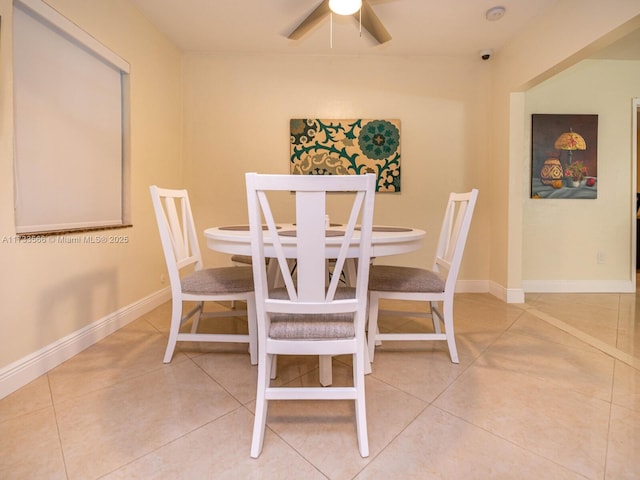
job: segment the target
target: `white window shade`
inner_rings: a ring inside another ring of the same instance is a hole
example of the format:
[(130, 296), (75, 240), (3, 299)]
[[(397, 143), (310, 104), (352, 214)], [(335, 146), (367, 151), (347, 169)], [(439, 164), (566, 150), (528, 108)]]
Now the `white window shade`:
[(127, 224), (126, 212), (128, 163), (126, 157), (126, 129), (123, 78), (128, 72), (128, 64), (65, 18), (39, 0), (15, 0), (14, 21), (15, 213), (17, 233), (49, 232), (118, 226)]

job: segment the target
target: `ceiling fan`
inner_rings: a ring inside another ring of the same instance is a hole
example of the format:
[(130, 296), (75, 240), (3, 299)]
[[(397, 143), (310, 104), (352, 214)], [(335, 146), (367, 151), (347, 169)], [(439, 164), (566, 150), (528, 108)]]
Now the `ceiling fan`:
[[(362, 27), (368, 31), (377, 42), (381, 44), (391, 40), (391, 36), (377, 16), (370, 5), (368, 0), (362, 0), (360, 8), (355, 10), (355, 13), (347, 13), (353, 15), (356, 19), (361, 20)], [(288, 38), (296, 40), (301, 38), (309, 31), (327, 17), (332, 12), (341, 14), (336, 9), (336, 4), (340, 4), (340, 0), (324, 0), (289, 34)]]

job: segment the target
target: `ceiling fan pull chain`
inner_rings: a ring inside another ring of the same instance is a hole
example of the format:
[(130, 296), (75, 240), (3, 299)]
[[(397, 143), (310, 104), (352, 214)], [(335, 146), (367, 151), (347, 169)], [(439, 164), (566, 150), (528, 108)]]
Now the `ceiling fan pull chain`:
[(359, 11), (359, 34), (361, 38), (362, 36), (362, 8), (360, 8)]

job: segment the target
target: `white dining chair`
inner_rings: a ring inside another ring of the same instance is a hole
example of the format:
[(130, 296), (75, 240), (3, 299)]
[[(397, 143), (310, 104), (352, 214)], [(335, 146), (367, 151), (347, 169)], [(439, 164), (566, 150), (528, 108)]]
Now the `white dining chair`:
[[(248, 343), (251, 363), (255, 365), (257, 361), (257, 337), (254, 289), (252, 267), (234, 267), (204, 268), (187, 191), (163, 188), (153, 185), (150, 190), (171, 287), (172, 299), (172, 312), (169, 336), (163, 363), (170, 363), (178, 341), (197, 342), (229, 342)], [(240, 333), (198, 333), (199, 319), (228, 317), (246, 315), (248, 323), (248, 334)], [(203, 312), (204, 302), (237, 301), (246, 301), (247, 310)], [(189, 332), (181, 332), (180, 327), (192, 318), (192, 324)], [(184, 302), (196, 302), (195, 306), (183, 315)]]
[[(263, 175), (248, 173), (246, 179), (252, 249), (258, 330), (258, 380), (251, 457), (257, 458), (262, 450), (269, 400), (354, 400), (359, 453), (363, 457), (369, 456), (366, 416), (364, 379), (366, 346), (365, 324), (375, 185), (375, 175), (315, 176), (289, 175)], [(330, 360), (331, 355), (351, 354), (353, 361), (353, 386), (275, 386), (271, 384), (276, 355), (308, 355)], [(326, 229), (325, 220), (326, 199), (329, 192), (350, 192), (352, 202), (348, 221), (342, 232)], [(278, 231), (269, 196), (284, 192), (295, 204), (295, 231)], [(326, 286), (326, 258), (335, 257), (335, 269), (340, 272), (349, 256), (359, 259), (355, 287), (340, 287), (340, 275), (334, 275)], [(283, 288), (270, 288), (265, 265), (267, 254), (278, 266), (284, 284)], [(296, 260), (295, 277), (290, 274), (290, 259)], [(268, 227), (265, 232), (260, 225), (264, 223)], [(361, 230), (356, 229), (356, 223), (361, 223)]]
[[(369, 291), (368, 346), (370, 361), (374, 360), (375, 346), (381, 344), (382, 340), (417, 341), (415, 340), (443, 341), (447, 342), (452, 363), (459, 363), (454, 333), (453, 311), (455, 287), (479, 190), (474, 189), (467, 193), (450, 193), (432, 269), (387, 265), (375, 265), (370, 268)], [(389, 315), (430, 318), (434, 329), (433, 333), (415, 332), (402, 333), (385, 331), (381, 333), (377, 319), (382, 315)], [(428, 302), (428, 307), (423, 312), (379, 310), (380, 299), (402, 300)]]

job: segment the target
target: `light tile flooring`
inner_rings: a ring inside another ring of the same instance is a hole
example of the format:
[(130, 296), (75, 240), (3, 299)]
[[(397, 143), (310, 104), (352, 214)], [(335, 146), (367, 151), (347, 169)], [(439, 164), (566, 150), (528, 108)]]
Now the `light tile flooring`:
[[(351, 402), (272, 402), (263, 452), (259, 459), (249, 458), (257, 371), (249, 363), (246, 345), (180, 345), (171, 365), (162, 364), (170, 308), (165, 304), (0, 401), (0, 479), (251, 479), (639, 479), (640, 471), (640, 325), (637, 295), (530, 294), (525, 305), (508, 305), (487, 294), (461, 294), (456, 297), (456, 320), (460, 365), (450, 363), (445, 343), (387, 342), (377, 350), (372, 374), (366, 378), (370, 457), (363, 460), (358, 453)], [(279, 361), (279, 382), (294, 384), (317, 382), (317, 362), (293, 358)], [(347, 381), (350, 374), (347, 358), (334, 358), (334, 382)], [(390, 318), (385, 323), (407, 328), (414, 321)], [(243, 328), (237, 319), (228, 321), (227, 329)]]

